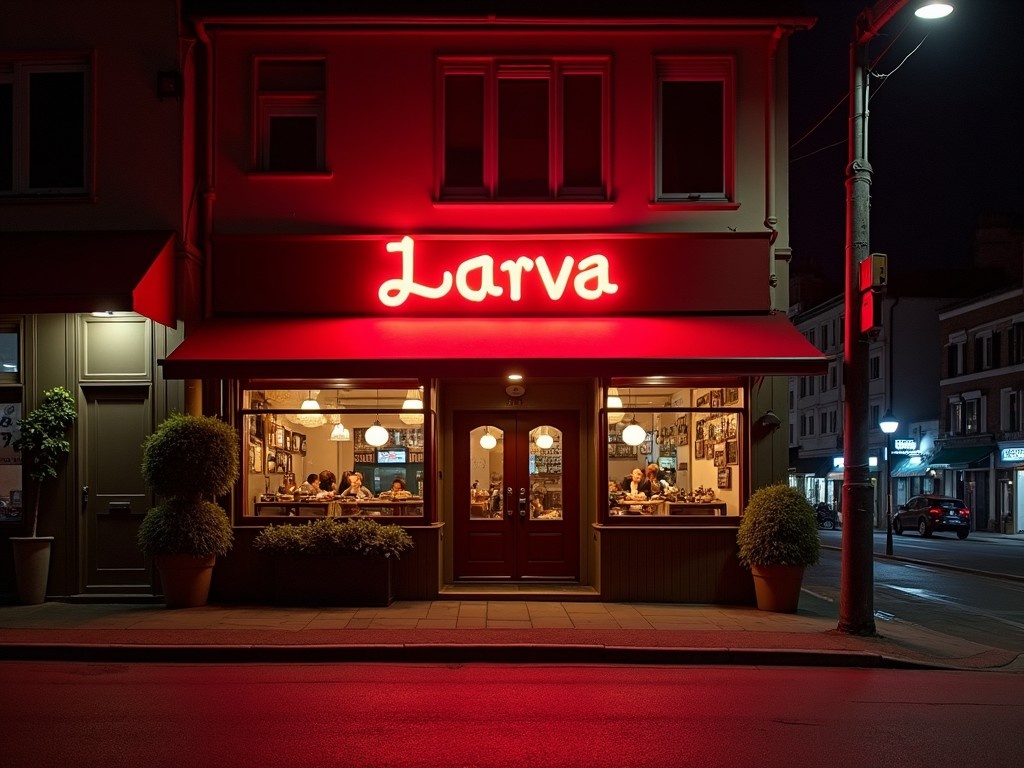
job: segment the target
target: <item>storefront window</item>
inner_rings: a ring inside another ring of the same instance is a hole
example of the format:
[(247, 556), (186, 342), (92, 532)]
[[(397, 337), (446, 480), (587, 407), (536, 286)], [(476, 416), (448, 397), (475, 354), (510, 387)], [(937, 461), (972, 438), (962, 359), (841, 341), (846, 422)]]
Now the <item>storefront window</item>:
[[(341, 516), (422, 517), (424, 513), (425, 477), (425, 429), (428, 422), (421, 389), (405, 384), (399, 388), (377, 389), (252, 389), (244, 392), (241, 414), (246, 437), (243, 516), (264, 518)], [(348, 480), (354, 472), (361, 478), (358, 484)]]
[(640, 518), (659, 518), (670, 523), (669, 516), (696, 515), (740, 515), (740, 488), (744, 458), (745, 434), (744, 390), (735, 386), (708, 387), (702, 386), (616, 388), (608, 393), (613, 407), (607, 409), (608, 434), (607, 445), (608, 521), (634, 523)]
[(20, 384), (20, 334), (17, 324), (0, 322), (0, 522), (20, 522), (22, 514), (22, 465), (21, 454), (13, 449), (13, 441), (18, 438), (17, 426), (22, 414), (22, 388)]

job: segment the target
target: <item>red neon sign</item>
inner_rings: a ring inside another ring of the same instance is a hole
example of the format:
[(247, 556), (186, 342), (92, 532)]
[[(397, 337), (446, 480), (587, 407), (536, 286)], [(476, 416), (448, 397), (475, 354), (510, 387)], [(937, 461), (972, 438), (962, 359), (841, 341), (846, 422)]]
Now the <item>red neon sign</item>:
[(535, 269), (541, 287), (551, 301), (559, 301), (570, 287), (577, 297), (586, 301), (594, 301), (618, 291), (618, 285), (611, 281), (609, 260), (602, 254), (593, 254), (583, 258), (577, 263), (571, 255), (566, 255), (555, 271), (542, 254), (534, 258), (526, 255), (501, 261), (495, 270), (496, 261), (490, 254), (482, 254), (460, 261), (454, 274), (449, 270), (443, 271), (440, 284), (433, 286), (418, 284), (415, 278), (415, 243), (411, 237), (405, 236), (399, 241), (386, 243), (388, 253), (402, 253), (402, 276), (384, 281), (379, 287), (378, 296), (384, 307), (399, 307), (414, 295), (430, 300), (442, 299), (454, 289), (464, 299), (471, 302), (483, 302), (490, 297), (499, 298), (506, 294), (511, 302), (522, 302), (524, 278)]

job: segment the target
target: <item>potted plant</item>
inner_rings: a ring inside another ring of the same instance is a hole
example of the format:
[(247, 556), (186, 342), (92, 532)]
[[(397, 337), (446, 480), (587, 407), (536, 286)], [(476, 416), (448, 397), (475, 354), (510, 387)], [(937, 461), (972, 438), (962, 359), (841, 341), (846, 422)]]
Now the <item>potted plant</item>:
[(227, 513), (214, 499), (229, 492), (239, 475), (239, 440), (234, 428), (213, 417), (178, 414), (171, 414), (143, 444), (142, 474), (147, 484), (161, 501), (146, 513), (138, 534), (138, 544), (145, 555), (153, 557), (159, 571), (166, 604), (170, 607), (192, 607), (206, 604), (216, 556), (227, 554), (233, 542), (233, 533)]
[(28, 467), (28, 476), (35, 484), (35, 497), (29, 509), (27, 520), (28, 537), (11, 537), (19, 598), (23, 603), (38, 604), (45, 600), (51, 548), (54, 536), (37, 536), (42, 492), (45, 481), (57, 478), (59, 465), (72, 447), (66, 435), (77, 415), (75, 398), (70, 391), (60, 386), (44, 391), (40, 404), (19, 421), (19, 437), (12, 443), (14, 450), (22, 452)]
[(254, 539), (253, 548), (272, 558), (274, 597), (278, 602), (295, 603), (328, 603), (338, 605), (389, 605), (394, 598), (390, 564), (413, 545), (412, 538), (404, 528), (394, 524), (384, 525), (367, 518), (323, 518), (301, 525), (281, 525), (265, 527)]
[(737, 533), (738, 557), (740, 564), (750, 569), (753, 575), (758, 607), (763, 610), (792, 613), (796, 611), (805, 567), (819, 562), (820, 549), (815, 510), (803, 494), (796, 489), (783, 484), (777, 484), (759, 488), (750, 497)]

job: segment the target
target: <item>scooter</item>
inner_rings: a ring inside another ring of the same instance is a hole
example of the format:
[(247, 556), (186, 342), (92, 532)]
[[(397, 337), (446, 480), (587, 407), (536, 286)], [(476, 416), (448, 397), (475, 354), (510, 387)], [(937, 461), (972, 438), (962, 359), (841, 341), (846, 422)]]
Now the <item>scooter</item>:
[(815, 507), (817, 519), (817, 524), (820, 529), (831, 530), (837, 528), (837, 515), (830, 505), (825, 502), (819, 502)]

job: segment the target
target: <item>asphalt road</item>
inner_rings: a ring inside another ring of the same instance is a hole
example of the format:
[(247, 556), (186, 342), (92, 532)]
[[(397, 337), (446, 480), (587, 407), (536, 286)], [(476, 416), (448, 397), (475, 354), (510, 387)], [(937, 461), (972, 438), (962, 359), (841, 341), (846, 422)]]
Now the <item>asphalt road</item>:
[[(993, 647), (1024, 653), (1024, 542), (1004, 543), (981, 539), (960, 541), (952, 534), (938, 534), (927, 540), (908, 533), (894, 540), (894, 558), (884, 557), (884, 535), (875, 535), (876, 556), (874, 565), (876, 628), (884, 634), (884, 622), (898, 619)], [(822, 541), (825, 545), (820, 564), (807, 570), (804, 581), (805, 589), (831, 602), (838, 618), (841, 532), (822, 531)]]
[(6, 701), (0, 762), (7, 768), (131, 768), (269, 766), (277, 768), (332, 766), (382, 767), (580, 768), (784, 766), (790, 768), (1005, 766), (1020, 764), (1024, 703), (1019, 676), (981, 672), (799, 668), (477, 665), (161, 665), (0, 662), (0, 688)]

